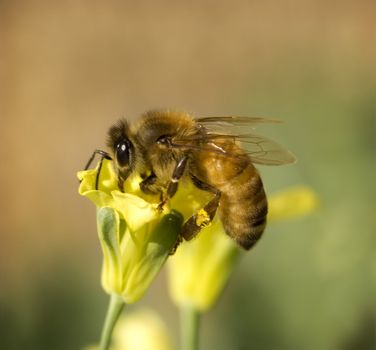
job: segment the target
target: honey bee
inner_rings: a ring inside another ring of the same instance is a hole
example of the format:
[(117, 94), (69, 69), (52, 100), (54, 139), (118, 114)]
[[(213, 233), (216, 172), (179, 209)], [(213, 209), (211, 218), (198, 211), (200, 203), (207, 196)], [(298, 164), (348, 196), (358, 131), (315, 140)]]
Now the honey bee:
[[(140, 173), (142, 180), (139, 185), (144, 193), (160, 195), (159, 210), (176, 194), (180, 180), (188, 179), (199, 189), (212, 193), (213, 197), (203, 208), (211, 222), (217, 212), (226, 233), (243, 248), (248, 250), (259, 240), (265, 228), (268, 209), (266, 196), (261, 178), (254, 164), (277, 165), (292, 163), (296, 160), (291, 153), (272, 141), (252, 133), (241, 132), (244, 127), (248, 131), (257, 124), (279, 122), (271, 119), (229, 116), (196, 118), (187, 113), (164, 110), (148, 111), (131, 126), (126, 120), (121, 120), (108, 131), (108, 146), (111, 152), (95, 151), (86, 168), (88, 168), (96, 153), (100, 154), (102, 158), (112, 159), (118, 179), (119, 189), (123, 188), (124, 181), (134, 172)], [(203, 227), (196, 213), (184, 222), (180, 238), (188, 241), (195, 237)], [(247, 144), (247, 147), (242, 148), (241, 143)]]

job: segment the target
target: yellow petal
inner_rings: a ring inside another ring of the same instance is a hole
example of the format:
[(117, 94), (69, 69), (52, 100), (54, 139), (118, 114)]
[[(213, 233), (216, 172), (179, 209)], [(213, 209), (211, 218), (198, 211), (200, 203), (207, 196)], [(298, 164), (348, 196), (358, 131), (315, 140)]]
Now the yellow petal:
[(238, 247), (224, 232), (221, 224), (219, 220), (215, 220), (211, 226), (202, 230), (197, 238), (189, 242), (182, 243), (177, 250), (174, 256), (170, 257), (168, 265), (169, 269), (169, 289), (171, 297), (177, 305), (190, 305), (201, 311), (207, 310), (215, 303), (228, 279), (238, 256), (240, 252)]
[(91, 169), (84, 171), (77, 172), (77, 176), (80, 181), (79, 194), (87, 198), (93, 202), (97, 207), (112, 207), (114, 204), (111, 194), (113, 190), (117, 189), (117, 180), (110, 161), (104, 159), (100, 175), (98, 185), (99, 190), (95, 189), (97, 179), (98, 165), (95, 169)]
[[(117, 182), (117, 178), (116, 174), (113, 169), (112, 165), (112, 161), (104, 159), (98, 180), (98, 190), (110, 194), (112, 190), (118, 189)], [(91, 190), (95, 190), (95, 187), (97, 179), (97, 174), (99, 166), (99, 162), (95, 169), (91, 169), (83, 171), (79, 171), (77, 174), (78, 179), (80, 180), (79, 193), (82, 195)]]
[(190, 181), (186, 181), (188, 182), (179, 183), (179, 188), (175, 196), (171, 199), (170, 203), (170, 207), (178, 211), (187, 219), (198, 211), (203, 208), (205, 204), (209, 202), (213, 197), (214, 195), (206, 191), (203, 191), (194, 186)]
[[(127, 304), (136, 302), (141, 298), (164, 264), (176, 242), (181, 229), (183, 218), (178, 212), (173, 211), (161, 218), (153, 228), (145, 227), (139, 233), (138, 231), (133, 234), (129, 234), (124, 237), (126, 241), (122, 248), (122, 254), (123, 262), (122, 266), (124, 283), (122, 289), (122, 295), (124, 300)], [(139, 236), (143, 236), (140, 240)]]
[(111, 193), (113, 200), (113, 206), (122, 216), (126, 221), (131, 231), (137, 231), (141, 227), (146, 224), (160, 217), (160, 213), (156, 210), (156, 206), (135, 195), (121, 192), (116, 190)]
[(310, 213), (314, 211), (318, 208), (319, 204), (318, 198), (314, 192), (309, 187), (303, 186), (298, 186), (289, 188), (272, 195), (269, 200), (269, 212), (268, 217), (270, 221), (281, 220), (290, 218), (297, 217)]

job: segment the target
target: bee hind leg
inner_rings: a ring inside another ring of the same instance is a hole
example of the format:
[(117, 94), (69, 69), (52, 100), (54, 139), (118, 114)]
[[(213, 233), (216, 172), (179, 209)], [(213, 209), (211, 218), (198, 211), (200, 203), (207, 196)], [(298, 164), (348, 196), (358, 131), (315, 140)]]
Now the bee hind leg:
[(203, 208), (193, 215), (184, 223), (181, 234), (184, 239), (188, 241), (195, 237), (201, 230), (203, 228), (210, 224), (214, 218), (219, 205), (219, 203), (221, 196), (221, 192), (216, 188), (210, 185), (203, 182), (191, 174), (192, 181), (195, 186), (202, 190), (210, 192), (215, 194), (214, 198), (209, 201)]

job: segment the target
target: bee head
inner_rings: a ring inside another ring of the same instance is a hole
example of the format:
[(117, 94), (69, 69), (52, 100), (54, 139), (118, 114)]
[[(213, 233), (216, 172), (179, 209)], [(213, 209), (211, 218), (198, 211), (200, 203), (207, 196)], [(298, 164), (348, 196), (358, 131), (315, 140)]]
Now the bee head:
[(124, 182), (132, 172), (135, 166), (135, 149), (133, 144), (129, 137), (129, 128), (127, 122), (124, 120), (120, 120), (118, 123), (110, 128), (108, 134), (108, 140), (107, 144), (111, 150), (113, 156), (114, 166), (117, 173), (118, 177), (119, 188), (122, 188)]

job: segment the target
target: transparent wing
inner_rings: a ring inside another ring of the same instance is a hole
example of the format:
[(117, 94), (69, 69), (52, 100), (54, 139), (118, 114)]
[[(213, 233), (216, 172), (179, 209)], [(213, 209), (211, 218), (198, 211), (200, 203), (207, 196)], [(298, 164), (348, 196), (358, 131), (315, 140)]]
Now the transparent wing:
[(234, 134), (239, 134), (243, 128), (248, 130), (253, 129), (260, 124), (273, 123), (283, 123), (282, 121), (278, 120), (259, 117), (253, 117), (231, 116), (218, 116), (216, 117), (208, 117), (200, 118), (196, 119), (199, 125), (200, 125), (210, 132), (213, 133), (220, 132), (224, 132)]
[(289, 151), (274, 141), (259, 135), (254, 134), (252, 135), (239, 135), (235, 137), (245, 144), (245, 149), (249, 155), (253, 163), (268, 165), (278, 165), (291, 164), (296, 162), (296, 157)]
[(197, 119), (198, 123), (205, 129), (203, 133), (178, 140), (175, 140), (173, 146), (180, 148), (187, 148), (220, 154), (224, 156), (239, 157), (239, 152), (232, 153), (233, 148), (224, 146), (229, 143), (239, 142), (243, 144), (243, 149), (249, 156), (253, 163), (267, 165), (281, 165), (294, 163), (296, 159), (292, 153), (275, 142), (262, 136), (251, 133), (239, 133), (239, 128), (241, 127), (247, 130), (261, 123), (281, 123), (280, 121), (272, 119), (228, 116), (229, 117), (210, 117)]

